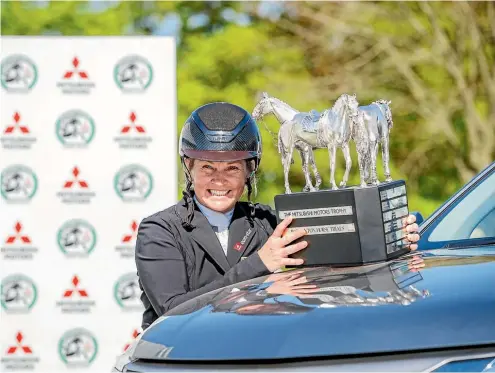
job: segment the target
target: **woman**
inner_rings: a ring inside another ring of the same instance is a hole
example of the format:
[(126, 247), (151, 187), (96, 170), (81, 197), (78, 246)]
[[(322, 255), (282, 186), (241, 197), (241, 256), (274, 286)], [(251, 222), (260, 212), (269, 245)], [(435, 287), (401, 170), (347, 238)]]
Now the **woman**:
[[(308, 245), (305, 241), (293, 242), (306, 234), (303, 229), (287, 233), (286, 228), (291, 224), (291, 218), (284, 219), (278, 226), (275, 214), (269, 206), (251, 203), (250, 199), (255, 181), (255, 173), (261, 161), (261, 139), (257, 125), (249, 113), (240, 107), (229, 103), (220, 102), (205, 105), (195, 110), (184, 124), (179, 141), (179, 151), (186, 178), (184, 198), (175, 205), (146, 218), (140, 224), (136, 245), (136, 262), (142, 294), (141, 299), (145, 308), (142, 324), (143, 330), (172, 308), (192, 298), (228, 285), (271, 273), (287, 265), (302, 265), (304, 260), (288, 257)], [(416, 242), (419, 238), (414, 216), (409, 216), (407, 228), (409, 241)], [(249, 202), (239, 201), (246, 188)], [(416, 249), (416, 245), (412, 244), (410, 249)]]

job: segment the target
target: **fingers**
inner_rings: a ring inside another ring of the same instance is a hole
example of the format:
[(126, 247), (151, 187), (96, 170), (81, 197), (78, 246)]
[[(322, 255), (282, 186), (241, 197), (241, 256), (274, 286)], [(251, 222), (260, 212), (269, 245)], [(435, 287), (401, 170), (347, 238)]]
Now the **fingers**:
[(407, 225), (403, 230), (405, 232), (409, 233), (413, 232), (417, 232), (419, 228), (418, 224), (414, 223), (414, 224)]
[[(307, 283), (307, 278), (304, 276), (290, 281), (288, 281), (288, 283), (291, 287), (292, 286), (296, 285), (301, 284)], [(314, 284), (313, 286), (315, 286)]]
[(282, 249), (284, 254), (286, 254), (283, 256), (288, 256), (301, 250), (307, 247), (308, 245), (307, 241), (303, 241), (287, 246)]
[(417, 244), (411, 244), (410, 246), (409, 244), (409, 248), (412, 252), (413, 251), (417, 250), (418, 246)]
[(412, 224), (416, 222), (416, 218), (415, 216), (410, 214), (411, 215), (409, 215), (405, 218), (402, 220), (403, 222), (404, 227), (406, 225)]
[(300, 258), (296, 259), (290, 258), (282, 258), (281, 260), (281, 264), (285, 266), (290, 265), (302, 265), (304, 262), (304, 260)]
[(303, 228), (299, 228), (285, 234), (282, 238), (283, 242), (284, 240), (285, 245), (287, 245), (297, 239), (306, 235), (307, 233), (307, 231)]
[(285, 231), (292, 221), (293, 218), (290, 216), (288, 217), (286, 217), (283, 221), (278, 224), (273, 233), (272, 236), (278, 237), (282, 237)]
[(418, 241), (419, 241), (420, 237), (419, 234), (415, 233), (411, 233), (413, 234), (407, 234), (406, 237), (410, 242), (414, 243)]

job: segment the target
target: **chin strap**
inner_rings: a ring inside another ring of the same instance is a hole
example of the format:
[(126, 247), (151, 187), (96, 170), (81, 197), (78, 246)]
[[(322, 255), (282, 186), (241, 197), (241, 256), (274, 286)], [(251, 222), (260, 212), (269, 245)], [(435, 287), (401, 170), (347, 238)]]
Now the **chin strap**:
[(180, 215), (181, 224), (185, 229), (189, 231), (193, 229), (194, 225), (192, 224), (192, 220), (194, 216), (194, 204), (192, 186), (192, 179), (189, 171), (184, 162), (184, 158), (181, 158), (181, 162), (183, 167), (186, 178), (186, 188), (182, 193), (184, 198), (187, 209), (187, 214), (185, 218)]

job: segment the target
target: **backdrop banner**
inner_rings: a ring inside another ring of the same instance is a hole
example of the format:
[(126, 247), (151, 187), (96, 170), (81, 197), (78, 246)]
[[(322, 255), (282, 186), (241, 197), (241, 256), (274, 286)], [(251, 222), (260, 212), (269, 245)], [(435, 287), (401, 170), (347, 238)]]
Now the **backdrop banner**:
[(142, 312), (134, 258), (134, 250), (137, 228), (143, 218), (176, 202), (177, 197), (176, 70), (176, 45), (173, 37), (72, 37), (42, 36), (38, 37), (2, 37), (1, 43), (0, 214), (1, 285), (0, 364), (2, 371), (110, 371), (115, 361), (139, 331)]

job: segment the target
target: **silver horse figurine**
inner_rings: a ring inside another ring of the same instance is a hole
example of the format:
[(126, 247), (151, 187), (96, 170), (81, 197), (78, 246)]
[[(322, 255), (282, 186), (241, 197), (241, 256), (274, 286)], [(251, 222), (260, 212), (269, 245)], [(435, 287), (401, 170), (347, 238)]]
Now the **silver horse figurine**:
[[(265, 92), (263, 92), (259, 101), (253, 110), (252, 115), (255, 120), (258, 121), (262, 120), (265, 115), (273, 114), (280, 124), (282, 126), (294, 118), (295, 115), (300, 113), (299, 111), (291, 107), (291, 106), (275, 97), (271, 97)], [(302, 162), (302, 168), (306, 183), (302, 191), (314, 191), (318, 190), (322, 180), (315, 163), (313, 149), (309, 144), (301, 140), (297, 140), (294, 145), (295, 149), (299, 151)], [(315, 179), (315, 186), (313, 186), (310, 173), (308, 168), (308, 164), (311, 165)], [(278, 141), (278, 147), (279, 153), (282, 152), (280, 145), (280, 141)], [(319, 115), (315, 110), (312, 113), (314, 117)], [(267, 128), (266, 128), (269, 133), (273, 135), (273, 133)]]
[(381, 145), (384, 174), (386, 182), (392, 181), (389, 165), (389, 137), (391, 129), (393, 125), (392, 115), (390, 107), (391, 101), (381, 99), (364, 106), (359, 106), (358, 111), (358, 117), (356, 121), (356, 125), (353, 130), (352, 137), (356, 145), (358, 156), (358, 161), (361, 173), (361, 186), (365, 186), (369, 175), (369, 182), (373, 185), (379, 185), (376, 168), (376, 162), (378, 149), (378, 145)]
[[(326, 110), (321, 114), (314, 110), (308, 113), (296, 112), (292, 119), (283, 122), (278, 134), (278, 148), (282, 156), (282, 162), (284, 167), (285, 187), (285, 193), (291, 193), (288, 177), (294, 148), (296, 143), (300, 141), (309, 145), (311, 149), (328, 148), (330, 160), (330, 182), (333, 190), (338, 188), (335, 182), (335, 160), (337, 147), (342, 148), (346, 163), (346, 170), (340, 186), (345, 188), (348, 178), (352, 163), (350, 155), (349, 146), (354, 123), (358, 115), (358, 103), (355, 95), (342, 94), (331, 108)], [(259, 103), (253, 112), (254, 117), (262, 116), (273, 111), (275, 101), (279, 107), (284, 107), (286, 111), (293, 110), (289, 105), (277, 99), (264, 94), (263, 100), (270, 101), (271, 111), (264, 108), (268, 105)]]

